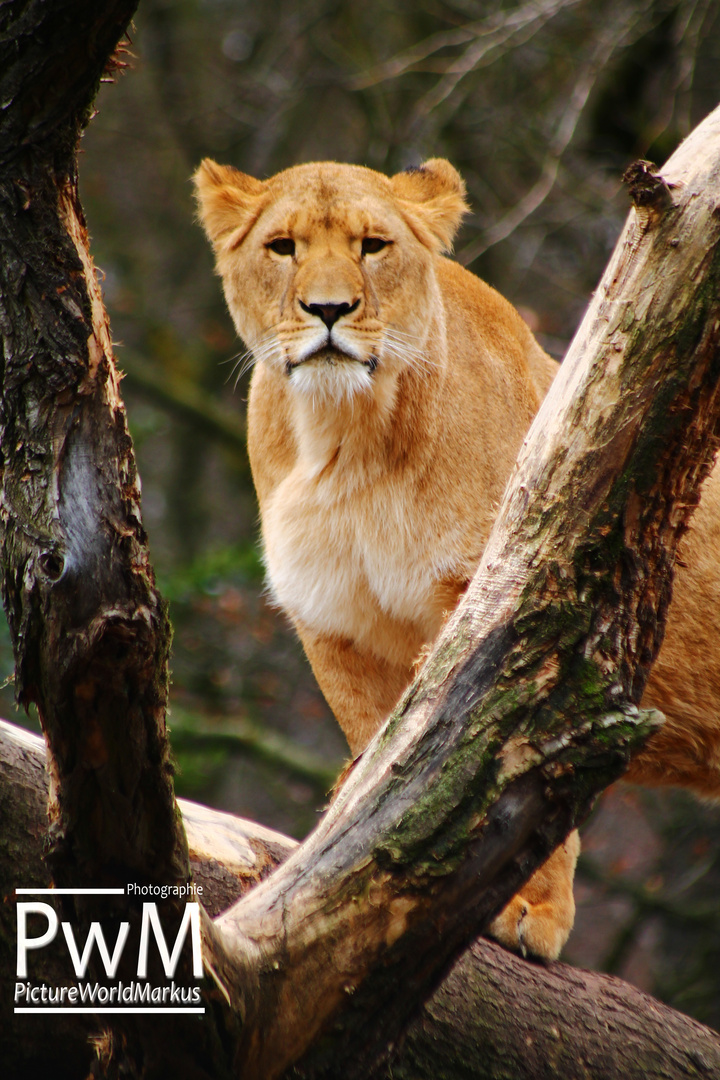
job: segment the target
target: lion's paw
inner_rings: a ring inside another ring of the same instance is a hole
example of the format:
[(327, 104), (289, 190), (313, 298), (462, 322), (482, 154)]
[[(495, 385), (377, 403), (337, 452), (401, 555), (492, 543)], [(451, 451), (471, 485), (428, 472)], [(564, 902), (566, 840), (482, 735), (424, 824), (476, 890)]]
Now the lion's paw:
[(519, 893), (510, 902), (491, 924), (487, 933), (505, 947), (525, 957), (530, 956), (548, 961), (557, 959), (568, 938), (573, 924), (574, 904), (572, 915), (565, 911), (558, 911), (557, 906), (551, 903), (531, 904)]
[(489, 926), (488, 934), (505, 947), (522, 955), (548, 960), (557, 959), (569, 936), (574, 922), (575, 908), (573, 893), (574, 870), (580, 849), (579, 835), (575, 829), (527, 882)]

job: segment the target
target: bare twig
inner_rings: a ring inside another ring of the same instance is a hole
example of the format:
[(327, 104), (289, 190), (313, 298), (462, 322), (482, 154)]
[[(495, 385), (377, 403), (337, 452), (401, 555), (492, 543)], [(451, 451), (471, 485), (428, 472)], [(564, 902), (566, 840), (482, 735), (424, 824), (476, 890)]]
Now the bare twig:
[(576, 6), (582, 0), (553, 0), (544, 4), (532, 1), (513, 12), (504, 12), (453, 30), (436, 33), (399, 55), (354, 79), (350, 84), (352, 89), (365, 89), (417, 69), (422, 61), (444, 49), (469, 44), (459, 59), (448, 61), (445, 66), (445, 78), (432, 94), (426, 97), (428, 111), (450, 94), (462, 77), (485, 61), (492, 62), (498, 52), (523, 43), (533, 33), (560, 11)]

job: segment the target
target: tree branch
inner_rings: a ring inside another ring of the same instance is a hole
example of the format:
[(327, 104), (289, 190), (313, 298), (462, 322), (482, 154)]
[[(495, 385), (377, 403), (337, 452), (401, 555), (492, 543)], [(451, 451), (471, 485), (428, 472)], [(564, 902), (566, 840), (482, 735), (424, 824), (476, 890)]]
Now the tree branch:
[[(498, 1080), (511, 1074), (515, 1080), (539, 1080), (546, 1078), (610, 1080), (665, 1080), (669, 1077), (704, 1078), (720, 1070), (720, 1036), (617, 979), (555, 963), (547, 966), (528, 963), (488, 941), (478, 940), (464, 953), (398, 1041), (392, 1057), (392, 1076), (397, 1080), (435, 1080), (440, 1075), (457, 1080)], [(194, 881), (204, 887), (203, 902), (212, 915), (222, 911), (298, 847), (297, 843), (256, 824), (179, 800), (187, 832)], [(0, 806), (3, 812), (5, 854), (0, 860), (0, 882), (6, 895), (20, 878), (29, 885), (48, 885), (47, 868), (42, 859), (42, 838), (47, 787), (43, 741), (0, 720)], [(2, 1048), (6, 1073), (16, 1060), (22, 1062), (18, 1075), (29, 1075), (34, 1061), (37, 1073), (58, 1078), (84, 1076), (94, 1053), (87, 1039), (94, 1033), (96, 1018), (89, 1015), (60, 1028), (57, 1017), (34, 1017), (33, 1062), (24, 1035), (15, 1047), (9, 1030)], [(0, 909), (0, 986), (13, 986), (15, 956), (10, 904)], [(45, 972), (48, 984), (61, 982), (65, 971)], [(70, 1065), (67, 1074), (57, 1069), (59, 1060)]]

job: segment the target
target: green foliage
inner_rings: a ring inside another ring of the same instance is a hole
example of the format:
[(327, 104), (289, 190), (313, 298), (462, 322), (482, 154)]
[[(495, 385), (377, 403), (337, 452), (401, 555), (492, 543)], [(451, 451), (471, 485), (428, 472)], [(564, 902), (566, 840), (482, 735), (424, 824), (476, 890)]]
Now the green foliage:
[(260, 551), (255, 542), (246, 543), (205, 550), (189, 563), (181, 566), (171, 573), (159, 576), (159, 585), (164, 596), (171, 602), (189, 602), (195, 594), (202, 592), (211, 595), (218, 595), (231, 579), (245, 586), (260, 586), (264, 572)]

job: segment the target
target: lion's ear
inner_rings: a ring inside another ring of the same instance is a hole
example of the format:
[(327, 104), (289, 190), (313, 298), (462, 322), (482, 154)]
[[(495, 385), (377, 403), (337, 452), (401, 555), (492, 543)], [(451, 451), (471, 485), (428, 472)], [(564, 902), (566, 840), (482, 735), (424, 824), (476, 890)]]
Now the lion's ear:
[(421, 239), (426, 243), (430, 240), (432, 245), (442, 251), (450, 251), (455, 234), (463, 217), (468, 210), (465, 184), (458, 172), (447, 160), (435, 158), (427, 161), (421, 166), (408, 169), (391, 177), (391, 184), (397, 197), (408, 206), (413, 216), (418, 219), (422, 227)]
[(202, 161), (193, 178), (198, 206), (198, 216), (217, 254), (231, 250), (239, 244), (261, 212), (266, 201), (266, 184), (229, 166), (222, 166), (207, 158)]

